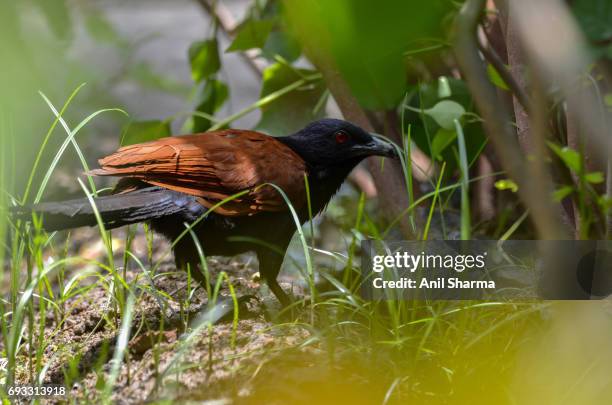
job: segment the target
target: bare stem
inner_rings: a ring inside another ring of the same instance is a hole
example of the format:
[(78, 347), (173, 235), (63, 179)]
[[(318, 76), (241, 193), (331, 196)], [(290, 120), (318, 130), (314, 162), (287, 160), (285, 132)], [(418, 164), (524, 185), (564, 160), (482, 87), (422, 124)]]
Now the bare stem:
[[(478, 40), (478, 46), (483, 55), (487, 60), (496, 70), (526, 111), (529, 107), (530, 103), (527, 95), (503, 62), (501, 58), (492, 47), (489, 47)], [(483, 27), (483, 32), (487, 35), (486, 31)]]

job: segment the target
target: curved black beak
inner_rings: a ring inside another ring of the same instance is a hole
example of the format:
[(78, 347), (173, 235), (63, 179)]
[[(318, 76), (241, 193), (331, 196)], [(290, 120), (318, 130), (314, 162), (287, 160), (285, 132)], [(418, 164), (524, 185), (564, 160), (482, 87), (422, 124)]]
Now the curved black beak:
[(381, 156), (395, 158), (397, 157), (397, 153), (394, 147), (391, 143), (383, 141), (378, 137), (372, 136), (371, 141), (366, 144), (358, 145), (354, 145), (352, 148), (354, 152), (358, 155), (363, 156)]

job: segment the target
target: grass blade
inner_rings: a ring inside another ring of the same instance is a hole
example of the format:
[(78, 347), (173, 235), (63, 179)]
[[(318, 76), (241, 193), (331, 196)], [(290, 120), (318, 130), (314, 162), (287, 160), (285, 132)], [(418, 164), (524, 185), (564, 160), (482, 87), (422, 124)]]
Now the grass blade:
[(470, 213), (469, 190), (469, 170), (466, 147), (464, 134), (461, 125), (456, 118), (454, 122), (457, 133), (457, 137), (459, 152), (459, 159), (461, 175), (461, 240), (469, 240), (471, 237), (471, 222)]

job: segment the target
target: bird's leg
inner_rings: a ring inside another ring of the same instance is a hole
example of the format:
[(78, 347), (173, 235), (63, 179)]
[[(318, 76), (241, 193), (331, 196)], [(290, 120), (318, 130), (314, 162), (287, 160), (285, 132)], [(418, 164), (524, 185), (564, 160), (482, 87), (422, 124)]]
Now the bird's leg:
[(283, 260), (283, 256), (276, 252), (269, 250), (257, 252), (259, 263), (259, 270), (260, 274), (265, 280), (268, 286), (284, 308), (291, 305), (292, 301), (287, 294), (278, 283), (277, 279)]
[(208, 284), (202, 268), (197, 250), (191, 241), (186, 242), (180, 241), (175, 248), (174, 252), (175, 256), (175, 262), (177, 269), (180, 269), (186, 272), (189, 270), (192, 279), (196, 280), (205, 291), (214, 291), (214, 284)]
[(210, 286), (210, 291), (214, 290), (214, 285), (208, 284), (204, 275), (202, 271), (199, 263), (195, 262), (182, 261), (177, 259), (175, 261), (176, 267), (186, 273), (189, 271), (191, 278), (197, 282), (204, 290), (204, 291), (208, 291), (208, 286)]
[(291, 305), (292, 301), (285, 291), (281, 287), (276, 279), (266, 279), (267, 284), (270, 289), (279, 301), (284, 309), (290, 305)]

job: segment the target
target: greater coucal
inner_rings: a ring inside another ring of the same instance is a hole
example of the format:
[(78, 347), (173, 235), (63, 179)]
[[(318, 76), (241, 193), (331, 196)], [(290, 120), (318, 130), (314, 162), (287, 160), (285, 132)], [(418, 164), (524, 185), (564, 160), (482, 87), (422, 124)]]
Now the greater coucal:
[[(334, 119), (322, 119), (289, 136), (272, 137), (254, 131), (230, 129), (190, 135), (163, 138), (150, 142), (125, 146), (99, 161), (101, 168), (91, 171), (94, 175), (122, 177), (111, 195), (95, 198), (95, 205), (107, 229), (148, 220), (153, 229), (173, 241), (192, 223), (213, 207), (211, 212), (193, 228), (205, 255), (230, 256), (253, 250), (258, 255), (260, 273), (281, 303), (285, 306), (291, 302), (276, 280), (283, 260), (283, 255), (296, 229), (294, 220), (284, 199), (277, 189), (267, 184), (274, 184), (282, 189), (293, 205), (302, 224), (309, 220), (305, 177), (309, 185), (312, 215), (321, 212), (350, 172), (362, 160), (371, 155), (394, 156), (394, 148), (350, 122)], [(43, 214), (43, 227), (49, 231), (97, 225), (93, 209), (87, 198), (58, 202), (47, 202), (17, 209), (22, 217), (32, 211)], [(204, 277), (198, 269), (200, 258), (193, 240), (188, 234), (175, 245), (174, 251), (177, 267), (185, 269), (190, 263), (195, 278), (202, 283)], [(219, 206), (214, 205), (241, 192), (245, 193)]]

